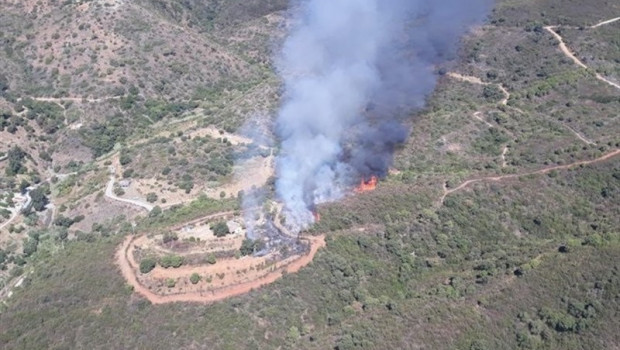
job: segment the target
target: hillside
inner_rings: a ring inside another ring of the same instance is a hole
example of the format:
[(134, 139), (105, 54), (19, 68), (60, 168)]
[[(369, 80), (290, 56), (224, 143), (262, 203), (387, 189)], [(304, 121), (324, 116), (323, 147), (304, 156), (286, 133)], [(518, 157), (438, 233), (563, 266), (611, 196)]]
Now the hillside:
[(498, 0), (486, 22), (465, 34), (456, 58), (437, 68), (438, 84), (424, 106), (407, 117), (411, 137), (396, 150), (394, 165), (373, 191), (354, 191), (339, 201), (320, 205), (315, 214), (320, 220), (299, 238), (280, 237), (286, 247), (259, 255), (275, 241), (244, 239), (248, 226), (281, 222), (279, 203), (269, 201), (251, 205), (261, 210), (243, 216), (240, 209), (248, 194), (273, 195), (275, 160), (280, 150), (271, 128), (282, 90), (273, 64), (273, 53), (286, 35), (288, 1), (101, 0), (83, 1), (7, 1), (0, 12), (0, 345), (4, 349), (75, 348), (302, 349), (616, 349), (620, 343), (620, 123), (619, 49), (620, 5), (610, 2)]

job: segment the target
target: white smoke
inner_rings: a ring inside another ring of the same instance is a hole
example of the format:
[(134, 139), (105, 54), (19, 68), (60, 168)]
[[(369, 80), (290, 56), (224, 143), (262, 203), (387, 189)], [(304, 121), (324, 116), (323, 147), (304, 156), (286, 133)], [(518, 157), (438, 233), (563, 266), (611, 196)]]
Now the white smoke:
[[(284, 202), (287, 225), (297, 232), (313, 222), (312, 210), (315, 204), (339, 198), (348, 185), (371, 172), (381, 175), (390, 164), (393, 145), (404, 140), (408, 132), (399, 120), (411, 107), (419, 107), (434, 86), (433, 66), (453, 53), (460, 34), (469, 23), (482, 17), (488, 0), (425, 0), (307, 0), (293, 10), (294, 26), (284, 45), (277, 62), (285, 91), (277, 122), (277, 133), (281, 140), (281, 153), (277, 161), (276, 195)], [(374, 105), (372, 112), (364, 113), (370, 104)], [(348, 149), (343, 145), (353, 143), (353, 149)]]

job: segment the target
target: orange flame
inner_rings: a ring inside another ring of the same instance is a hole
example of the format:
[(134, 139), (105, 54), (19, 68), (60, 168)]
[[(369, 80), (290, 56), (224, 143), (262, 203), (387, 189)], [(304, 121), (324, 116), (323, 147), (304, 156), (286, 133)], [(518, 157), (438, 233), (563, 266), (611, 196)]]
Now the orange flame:
[(371, 191), (375, 189), (378, 182), (378, 178), (375, 176), (371, 176), (369, 180), (362, 179), (360, 182), (359, 186), (358, 186), (353, 190), (357, 193), (359, 193)]
[(315, 220), (315, 222), (319, 222), (321, 220), (321, 216), (319, 212), (318, 211), (314, 211), (312, 212)]

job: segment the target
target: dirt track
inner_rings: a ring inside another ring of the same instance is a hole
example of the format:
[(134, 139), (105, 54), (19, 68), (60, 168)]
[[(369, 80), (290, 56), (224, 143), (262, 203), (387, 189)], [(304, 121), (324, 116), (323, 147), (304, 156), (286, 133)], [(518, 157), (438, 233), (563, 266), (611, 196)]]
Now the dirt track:
[(449, 72), (447, 75), (455, 79), (468, 82), (473, 84), (484, 85), (484, 86), (495, 85), (501, 90), (505, 97), (499, 103), (503, 105), (507, 105), (509, 100), (511, 96), (509, 92), (503, 85), (484, 82), (478, 77), (469, 76), (465, 76), (458, 73), (453, 72)]
[(502, 161), (502, 166), (504, 169), (507, 165), (506, 156), (507, 152), (508, 154), (509, 148), (508, 146), (504, 146), (504, 147), (502, 151), (501, 157)]
[(485, 124), (492, 129), (493, 125), (481, 117), (482, 113), (483, 112), (478, 111), (473, 114), (473, 116), (474, 118)]
[(620, 20), (620, 17), (616, 17), (608, 20), (603, 21), (590, 27), (591, 28), (593, 29), (598, 27), (612, 23)]
[(474, 183), (480, 182), (491, 181), (496, 182), (512, 178), (517, 178), (523, 176), (544, 174), (554, 170), (563, 170), (582, 165), (586, 165), (604, 161), (614, 157), (620, 154), (620, 149), (619, 149), (592, 160), (579, 161), (569, 164), (549, 167), (535, 171), (525, 173), (496, 176), (485, 177), (467, 180), (458, 186), (452, 189), (448, 189), (444, 187), (444, 193), (439, 202), (443, 204), (446, 197), (452, 193), (463, 189)]
[(105, 191), (105, 196), (113, 200), (114, 200), (133, 205), (138, 206), (150, 212), (154, 207), (153, 205), (139, 200), (135, 200), (122, 198), (119, 197), (114, 194), (113, 190), (115, 179), (114, 175), (111, 175)]
[[(495, 84), (483, 82), (480, 78), (471, 76), (465, 76), (458, 73), (453, 72), (449, 72), (447, 75), (455, 79), (471, 83), (485, 86), (490, 85), (496, 85), (503, 93), (505, 96), (505, 98), (499, 102), (504, 106), (508, 106), (508, 101), (511, 96), (509, 92), (503, 85), (499, 84)], [(595, 143), (588, 139), (575, 130), (569, 126), (563, 123), (560, 124), (572, 133), (580, 140), (586, 144), (591, 145)], [(478, 111), (471, 115), (476, 119), (484, 123), (490, 127), (494, 127), (493, 125), (481, 117), (482, 112)], [(525, 113), (523, 111), (514, 107), (510, 107), (513, 109), (521, 113)], [(504, 129), (507, 133), (511, 134), (509, 130)]]
[(303, 238), (310, 242), (311, 249), (309, 253), (255, 280), (249, 282), (223, 287), (216, 290), (205, 292), (191, 292), (183, 294), (168, 295), (164, 296), (156, 294), (139, 283), (136, 274), (138, 270), (138, 265), (133, 258), (130, 249), (132, 243), (136, 237), (132, 236), (128, 236), (116, 252), (116, 261), (121, 270), (122, 274), (129, 284), (133, 286), (135, 292), (141, 295), (154, 304), (160, 304), (178, 302), (185, 302), (208, 303), (223, 300), (227, 298), (247, 293), (253, 290), (274, 282), (281, 277), (284, 272), (289, 273), (293, 273), (298, 271), (312, 261), (318, 249), (325, 246), (325, 236), (308, 236)]
[[(576, 64), (584, 69), (588, 69), (588, 66), (582, 62), (579, 58), (577, 58), (573, 52), (568, 48), (563, 39), (555, 30), (559, 26), (547, 26), (543, 28), (553, 35), (558, 42), (559, 40), (559, 46), (562, 52), (568, 57)], [(607, 79), (598, 73), (595, 73), (595, 78), (605, 83), (618, 89), (620, 89), (620, 85), (613, 82)], [(613, 19), (611, 20), (602, 22), (597, 25), (598, 26), (610, 23), (615, 21), (618, 19)]]
[[(121, 96), (113, 96), (111, 97), (96, 98), (76, 97), (61, 97), (57, 98), (51, 97), (28, 97), (31, 99), (36, 101), (47, 102), (57, 103), (59, 104), (67, 101), (79, 103), (81, 102), (90, 103), (96, 103), (111, 100), (117, 100), (121, 98)], [(22, 101), (21, 97), (18, 101)]]

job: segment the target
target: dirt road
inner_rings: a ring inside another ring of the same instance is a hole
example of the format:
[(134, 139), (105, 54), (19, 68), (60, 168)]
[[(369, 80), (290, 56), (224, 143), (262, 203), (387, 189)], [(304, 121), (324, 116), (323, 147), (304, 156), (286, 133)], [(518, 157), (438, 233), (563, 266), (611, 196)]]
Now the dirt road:
[[(121, 98), (121, 96), (114, 96), (110, 97), (96, 98), (72, 97), (62, 97), (58, 98), (50, 97), (27, 97), (35, 101), (48, 102), (57, 103), (59, 104), (66, 101), (77, 102), (96, 103), (111, 100), (117, 100)], [(16, 101), (21, 101), (22, 99), (21, 97)]]
[(113, 200), (121, 202), (126, 203), (140, 207), (150, 212), (154, 207), (154, 206), (146, 202), (138, 200), (127, 199), (116, 196), (113, 191), (113, 187), (115, 182), (115, 178), (112, 174), (108, 183), (107, 184), (105, 192), (105, 196)]
[(582, 61), (578, 59), (566, 45), (563, 39), (555, 30), (558, 26), (545, 26), (544, 29), (546, 30), (554, 36), (559, 43), (559, 46), (562, 52), (567, 56), (576, 64), (581, 67), (586, 69), (588, 68)]
[[(503, 93), (505, 97), (500, 103), (503, 105), (507, 106), (507, 103), (511, 96), (508, 90), (504, 88), (501, 84), (493, 84), (484, 82), (480, 79), (476, 77), (470, 76), (465, 76), (458, 73), (450, 72), (447, 75), (455, 79), (465, 81), (474, 84), (485, 85), (496, 85)], [(577, 131), (566, 124), (562, 123), (562, 125), (572, 133), (580, 140), (586, 144), (591, 145), (595, 143), (588, 139)], [(482, 112), (478, 111), (473, 114), (474, 118), (484, 123), (489, 127), (493, 127), (493, 125), (481, 117)], [(521, 110), (513, 107), (513, 109), (521, 113), (525, 113)], [(504, 129), (507, 133), (512, 134), (508, 130)]]
[(605, 25), (615, 22), (620, 20), (620, 17), (616, 17), (608, 20), (603, 21), (590, 27), (592, 29)]
[(509, 100), (511, 96), (509, 92), (503, 85), (484, 82), (478, 77), (469, 76), (465, 76), (454, 72), (450, 72), (446, 74), (455, 79), (467, 82), (474, 84), (486, 86), (493, 85), (497, 86), (501, 90), (505, 97), (499, 103), (503, 105), (507, 105)]
[[(575, 55), (567, 46), (564, 41), (561, 35), (558, 34), (555, 30), (559, 26), (547, 26), (543, 28), (553, 35), (558, 42), (559, 40), (559, 46), (562, 52), (568, 57), (576, 64), (584, 69), (588, 69), (588, 66), (585, 64), (578, 58)], [(620, 84), (617, 84), (607, 79), (598, 73), (595, 73), (595, 78), (605, 83), (618, 89), (620, 89)], [(608, 20), (607, 23), (603, 22), (598, 25), (601, 25), (613, 22), (618, 19)]]
[(592, 141), (591, 141), (569, 126), (565, 124), (561, 124), (565, 127), (570, 131), (579, 139), (583, 142), (588, 145), (593, 145), (596, 143)]
[(138, 265), (134, 259), (130, 250), (132, 243), (136, 237), (128, 236), (116, 252), (116, 262), (128, 283), (133, 286), (135, 292), (141, 295), (154, 304), (160, 304), (176, 302), (185, 302), (208, 303), (223, 300), (227, 298), (247, 293), (253, 290), (274, 282), (281, 277), (284, 271), (287, 273), (293, 273), (298, 271), (312, 261), (318, 249), (325, 246), (325, 236), (309, 236), (302, 238), (309, 241), (311, 248), (309, 253), (255, 280), (249, 282), (228, 286), (208, 292), (190, 292), (183, 294), (168, 295), (164, 296), (153, 293), (152, 291), (140, 284), (137, 278)]
[(444, 185), (444, 193), (440, 200), (440, 204), (443, 204), (446, 197), (451, 194), (465, 188), (474, 183), (490, 181), (497, 182), (507, 179), (516, 178), (523, 176), (544, 174), (554, 170), (563, 170), (582, 165), (586, 165), (604, 161), (614, 157), (620, 154), (620, 149), (618, 149), (593, 160), (579, 161), (565, 165), (554, 166), (545, 168), (535, 171), (525, 173), (496, 176), (485, 177), (467, 180), (456, 187), (448, 190)]

